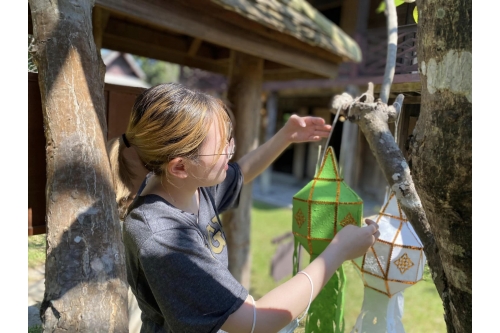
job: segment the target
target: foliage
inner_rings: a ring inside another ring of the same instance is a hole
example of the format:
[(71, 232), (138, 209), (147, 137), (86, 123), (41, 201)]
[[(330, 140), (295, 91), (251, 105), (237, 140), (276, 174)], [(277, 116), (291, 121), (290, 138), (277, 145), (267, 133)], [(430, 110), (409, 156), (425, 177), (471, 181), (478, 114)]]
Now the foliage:
[(179, 78), (180, 68), (179, 64), (175, 64), (157, 60), (144, 57), (137, 56), (133, 56), (139, 65), (146, 75), (146, 82), (153, 86), (157, 84), (171, 82), (178, 82)]
[[(378, 13), (383, 13), (386, 7), (385, 0), (383, 0), (377, 8), (376, 11)], [(416, 1), (414, 0), (394, 0), (395, 4), (396, 7), (401, 5), (405, 3), (410, 3)], [(413, 17), (416, 23), (418, 23), (418, 11), (416, 5), (413, 11)]]

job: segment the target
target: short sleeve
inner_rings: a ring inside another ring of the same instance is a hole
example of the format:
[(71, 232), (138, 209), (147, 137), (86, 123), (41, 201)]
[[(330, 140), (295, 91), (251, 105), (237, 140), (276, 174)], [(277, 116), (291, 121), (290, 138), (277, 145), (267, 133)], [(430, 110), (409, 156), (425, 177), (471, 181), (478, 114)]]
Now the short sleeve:
[(248, 295), (248, 291), (233, 277), (227, 268), (214, 258), (209, 250), (205, 245), (199, 233), (194, 228), (178, 228), (154, 234), (142, 246), (139, 255), (139, 260), (154, 297), (169, 326), (170, 331), (177, 332), (217, 332), (231, 314), (241, 306)]
[(237, 163), (228, 163), (228, 169), (226, 173), (226, 177), (224, 181), (213, 188), (214, 189), (213, 193), (218, 212), (223, 212), (229, 209), (238, 207), (239, 202), (241, 189), (243, 185), (243, 176), (240, 168)]

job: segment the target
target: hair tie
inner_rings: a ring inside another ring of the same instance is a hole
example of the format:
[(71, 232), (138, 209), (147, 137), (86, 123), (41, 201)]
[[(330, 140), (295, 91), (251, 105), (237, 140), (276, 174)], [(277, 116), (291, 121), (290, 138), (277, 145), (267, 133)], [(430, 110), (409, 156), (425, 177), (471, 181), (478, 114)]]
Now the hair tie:
[(130, 144), (126, 137), (125, 133), (122, 134), (122, 139), (124, 143), (127, 148), (130, 148)]

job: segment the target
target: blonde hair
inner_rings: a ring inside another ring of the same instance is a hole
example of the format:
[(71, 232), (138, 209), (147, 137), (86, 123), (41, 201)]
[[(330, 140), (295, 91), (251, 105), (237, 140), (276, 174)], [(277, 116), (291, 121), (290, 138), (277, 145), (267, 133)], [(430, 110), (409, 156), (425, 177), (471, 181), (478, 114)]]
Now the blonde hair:
[[(232, 123), (229, 109), (221, 100), (204, 93), (189, 89), (177, 83), (168, 83), (154, 86), (144, 91), (137, 97), (132, 110), (125, 135), (128, 142), (135, 150), (145, 168), (157, 175), (164, 175), (166, 164), (175, 157), (184, 157), (196, 160), (201, 146), (207, 136), (212, 121), (218, 121), (221, 132), (221, 141), (228, 140), (232, 133)], [(132, 179), (136, 177), (124, 156), (123, 151), (126, 147), (122, 138), (118, 137), (108, 141), (108, 151), (113, 177), (114, 186), (117, 198), (120, 214), (124, 219), (126, 209), (119, 206), (125, 204), (132, 193)], [(222, 153), (225, 145), (220, 145), (218, 153)]]

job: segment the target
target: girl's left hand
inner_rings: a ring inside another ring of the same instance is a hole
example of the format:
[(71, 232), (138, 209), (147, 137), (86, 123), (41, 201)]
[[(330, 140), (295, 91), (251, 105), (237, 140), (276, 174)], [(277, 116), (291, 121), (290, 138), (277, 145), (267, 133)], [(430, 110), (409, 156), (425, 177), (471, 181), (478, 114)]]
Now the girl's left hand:
[(283, 128), (283, 129), (288, 140), (292, 143), (296, 143), (314, 141), (318, 141), (322, 139), (328, 137), (331, 129), (331, 125), (325, 124), (325, 120), (320, 117), (311, 117), (313, 116), (300, 117), (294, 114), (289, 119)]

